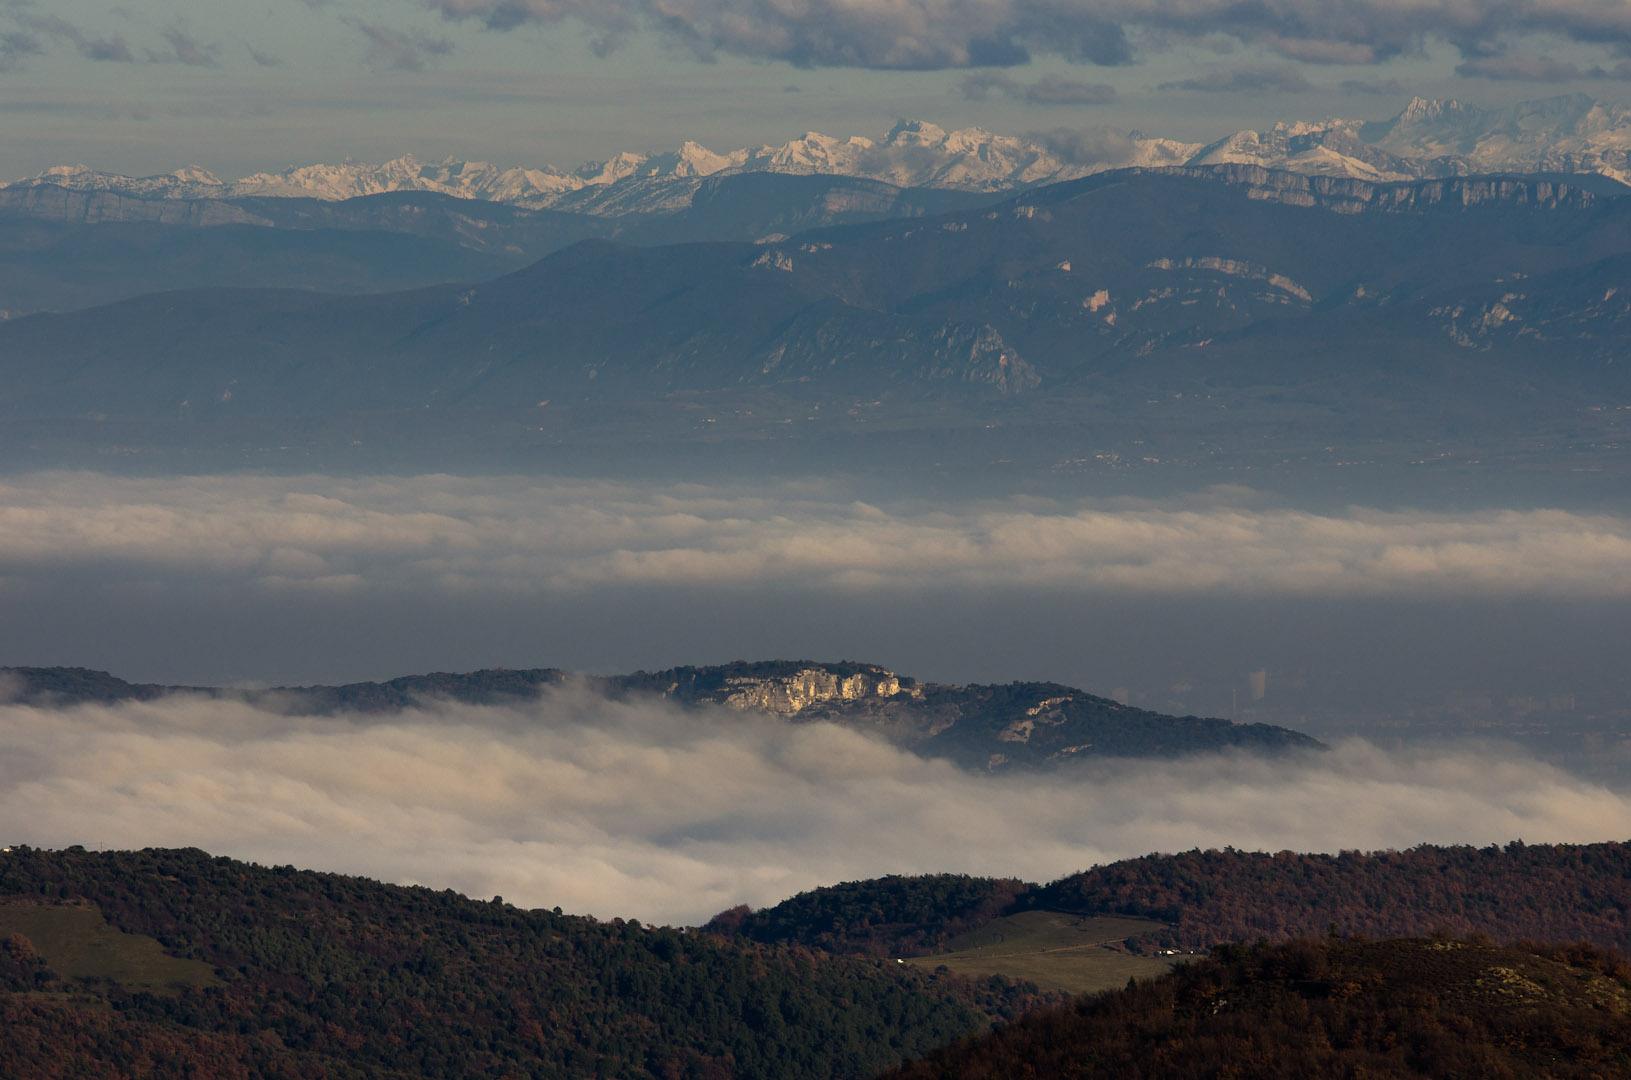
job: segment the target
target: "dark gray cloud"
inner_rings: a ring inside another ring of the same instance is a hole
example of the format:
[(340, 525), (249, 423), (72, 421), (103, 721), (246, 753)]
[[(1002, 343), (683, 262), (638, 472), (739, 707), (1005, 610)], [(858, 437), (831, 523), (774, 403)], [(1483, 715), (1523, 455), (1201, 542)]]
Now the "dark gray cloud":
[(68, 43), (85, 58), (97, 61), (120, 62), (135, 62), (135, 55), (122, 35), (104, 36), (87, 30), (58, 16), (37, 14), (28, 5), (18, 5), (8, 16), (25, 30)]
[(262, 51), (245, 42), (244, 47), (255, 64), (261, 68), (281, 67), (285, 61), (278, 55)]
[(1457, 75), (1500, 81), (1558, 83), (1604, 79), (1631, 80), (1631, 62), (1622, 61), (1609, 68), (1600, 66), (1582, 67), (1572, 62), (1520, 52), (1475, 56), (1458, 65), (1456, 71)]
[(410, 71), (422, 70), (430, 60), (451, 53), (454, 45), (448, 38), (411, 31), (400, 30), (374, 22), (352, 19), (347, 21), (368, 40), (368, 54), (371, 62), (397, 70)]
[(43, 51), (39, 39), (33, 35), (20, 32), (0, 33), (0, 71), (11, 70), (24, 56), (37, 55)]
[(742, 901), (761, 906), (817, 885), (896, 872), (961, 871), (1047, 880), (1114, 859), (1198, 847), (1326, 851), (1406, 847), (1415, 844), (1618, 840), (1631, 833), (1631, 799), (1506, 749), (1477, 747), (1392, 754), (1352, 741), (1327, 754), (1273, 761), (1229, 756), (1174, 762), (1108, 762), (1061, 774), (999, 778), (968, 774), (894, 749), (868, 736), (820, 723), (795, 724), (724, 710), (684, 714), (661, 702), (612, 702), (569, 688), (511, 708), (436, 705), (389, 717), (310, 717), (181, 697), (131, 705), (57, 710), (0, 704), (0, 812), (11, 843), (132, 847), (189, 845), (262, 862), (295, 864), (507, 898), (516, 904), (691, 924)]
[[(0, 71), (22, 55), (43, 53), (42, 38), (68, 45), (85, 58), (97, 61), (133, 63), (139, 58), (137, 53), (123, 35), (99, 33), (55, 14), (40, 14), (32, 0), (12, 0), (1, 8), (3, 18), (20, 27), (19, 31), (0, 34)], [(219, 67), (220, 45), (200, 41), (178, 25), (160, 31), (164, 48), (141, 48), (140, 57), (148, 63), (170, 63), (201, 67)]]
[(988, 71), (966, 76), (961, 82), (962, 93), (968, 100), (985, 100), (994, 93), (1030, 104), (1047, 105), (1097, 105), (1114, 103), (1116, 96), (1115, 88), (1106, 84), (1094, 84), (1049, 74), (1032, 83), (1021, 82), (1001, 72)]
[(1312, 84), (1298, 70), (1288, 67), (1272, 68), (1253, 68), (1214, 72), (1182, 80), (1160, 83), (1158, 89), (1165, 91), (1189, 91), (1211, 93), (1299, 93), (1312, 89)]
[(200, 42), (181, 28), (173, 27), (161, 32), (168, 48), (163, 50), (146, 50), (145, 55), (150, 63), (176, 63), (188, 66), (203, 67), (218, 67), (220, 48), (217, 44)]
[(1216, 36), (1261, 46), (1292, 61), (1338, 64), (1373, 63), (1421, 51), (1428, 38), (1452, 42), (1469, 55), (1492, 51), (1515, 35), (1542, 34), (1623, 50), (1631, 43), (1631, 6), (1599, 0), (1472, 0), (1448, 5), (1407, 0), (1193, 0), (1179, 5), (1162, 0), (1100, 0), (1091, 4), (1049, 0), (811, 0), (798, 4), (761, 0), (429, 0), (444, 16), (506, 30), (530, 23), (575, 22), (586, 28), (601, 52), (636, 32), (656, 32), (703, 58), (726, 54), (781, 60), (803, 66), (930, 69), (1016, 66), (1041, 53), (1099, 65), (1121, 65), (1134, 60), (1133, 33), (1148, 44)]

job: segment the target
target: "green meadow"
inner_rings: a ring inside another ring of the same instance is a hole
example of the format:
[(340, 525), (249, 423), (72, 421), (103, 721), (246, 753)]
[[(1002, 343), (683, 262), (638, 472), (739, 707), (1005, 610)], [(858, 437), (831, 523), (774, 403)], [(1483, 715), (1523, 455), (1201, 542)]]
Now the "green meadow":
[(100, 912), (92, 907), (0, 904), (0, 935), (19, 934), (27, 938), (55, 973), (67, 979), (109, 979), (130, 989), (169, 995), (184, 987), (220, 984), (209, 964), (168, 955), (158, 941), (150, 937), (123, 932), (108, 924)]
[(932, 970), (942, 965), (959, 974), (971, 976), (999, 975), (1033, 981), (1042, 989), (1082, 993), (1124, 986), (1130, 977), (1149, 978), (1169, 971), (1173, 963), (1168, 959), (1137, 956), (1116, 950), (1113, 946), (1131, 936), (1146, 933), (1163, 925), (1151, 920), (1128, 917), (1082, 917), (1049, 911), (1028, 911), (998, 919), (947, 942), (945, 951), (930, 956), (911, 958), (904, 962)]

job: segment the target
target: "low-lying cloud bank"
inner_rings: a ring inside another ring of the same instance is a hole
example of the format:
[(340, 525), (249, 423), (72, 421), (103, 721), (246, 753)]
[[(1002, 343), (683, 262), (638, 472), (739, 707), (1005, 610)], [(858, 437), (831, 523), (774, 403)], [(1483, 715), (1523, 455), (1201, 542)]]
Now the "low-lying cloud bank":
[(1215, 491), (1187, 501), (1066, 503), (1020, 498), (955, 506), (869, 505), (822, 487), (758, 490), (437, 476), (377, 479), (202, 477), (135, 480), (80, 473), (44, 473), (0, 482), (0, 591), (65, 575), (110, 574), (124, 584), (177, 578), (277, 590), (395, 589), (532, 593), (606, 586), (755, 586), (761, 583), (872, 594), (881, 589), (1033, 587), (1161, 595), (1208, 594), (1343, 596), (1424, 595), (1591, 597), (1631, 595), (1631, 518), (1543, 509), (1439, 513), (1354, 508), (1337, 515), (1255, 506), (1250, 491)]
[(145, 704), (55, 710), (0, 706), (0, 842), (121, 847), (192, 845), (246, 859), (334, 870), (600, 915), (694, 924), (735, 903), (766, 904), (815, 885), (894, 872), (955, 871), (1052, 879), (1094, 864), (1146, 853), (1218, 846), (1327, 851), (1448, 843), (1593, 841), (1631, 837), (1631, 798), (1496, 747), (1391, 756), (1359, 741), (1302, 759), (1207, 758), (1165, 763), (1110, 763), (1067, 774), (996, 778), (966, 774), (844, 729), (722, 712), (681, 712), (662, 702), (613, 703), (576, 688), (513, 707), (430, 706), (389, 718), (310, 718), (181, 696)]

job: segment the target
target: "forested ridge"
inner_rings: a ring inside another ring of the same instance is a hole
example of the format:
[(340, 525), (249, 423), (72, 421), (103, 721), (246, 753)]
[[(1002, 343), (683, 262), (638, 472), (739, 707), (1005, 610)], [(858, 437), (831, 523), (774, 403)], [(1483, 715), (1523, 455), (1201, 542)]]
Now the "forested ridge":
[(949, 938), (996, 916), (1034, 908), (1083, 915), (1134, 915), (1160, 920), (1168, 926), (1128, 941), (1133, 949), (1206, 949), (1220, 942), (1325, 934), (1333, 924), (1344, 932), (1386, 937), (1422, 934), (1439, 925), (1461, 933), (1484, 932), (1496, 939), (1577, 940), (1631, 952), (1631, 844), (1533, 845), (1516, 842), (1485, 847), (1421, 845), (1407, 850), (1329, 854), (1267, 853), (1229, 849), (1156, 854), (1100, 866), (1042, 886), (1007, 880), (950, 875), (894, 876), (812, 890), (762, 910), (723, 912), (710, 927), (761, 942), (797, 942), (847, 955), (928, 955)]
[(352, 877), (252, 865), (187, 849), (96, 853), (19, 848), (0, 854), (0, 904), (93, 904), (119, 929), (154, 937), (172, 953), (211, 964), (222, 984), (165, 994), (59, 977), (25, 937), (8, 937), (0, 954), (0, 1057), (22, 1078), (140, 1075), (133, 1063), (149, 1061), (156, 1075), (326, 1077), (862, 1077), (1035, 1005), (1035, 998), (1003, 983), (984, 984), (804, 949), (723, 942), (711, 936), (617, 919), (607, 922)]
[(1113, 913), (1151, 916), (1173, 924), (1158, 941), (1174, 947), (1203, 949), (1219, 942), (1320, 934), (1334, 925), (1344, 932), (1390, 937), (1420, 934), (1440, 925), (1460, 933), (1481, 932), (1503, 941), (1518, 939), (1585, 941), (1620, 951), (1631, 951), (1631, 843), (1530, 845), (1517, 841), (1484, 847), (1421, 845), (1407, 850), (1321, 854), (1247, 852), (1230, 849), (1147, 856), (1106, 865), (1056, 881), (1025, 898), (1031, 906), (1086, 914)]
[[(627, 1077), (632, 1078), (863, 1077), (969, 1038), (1004, 1020), (1003, 1034), (921, 1062), (902, 1076), (1193, 1076), (1615, 1076), (1631, 1066), (1631, 966), (1606, 948), (1626, 938), (1631, 899), (1631, 844), (1524, 845), (1436, 848), (1337, 856), (1200, 851), (1127, 860), (1042, 886), (962, 875), (898, 876), (811, 891), (760, 912), (732, 909), (700, 932), (581, 917), (352, 877), (243, 863), (193, 850), (0, 852), (0, 910), (75, 907), (197, 962), (208, 978), (168, 990), (63, 974), (25, 933), (0, 932), (0, 1074), (22, 1078), (181, 1076), (233, 1078)], [(1163, 978), (1055, 1010), (1033, 988), (998, 978), (978, 982), (877, 958), (926, 951), (999, 915), (1037, 908), (1092, 914), (1141, 914), (1170, 920), (1129, 947), (1212, 945), (1212, 954)], [(1498, 948), (1492, 939), (1583, 940), (1579, 946)]]
[(1593, 946), (1495, 946), (1486, 939), (1443, 936), (1413, 939), (1301, 939), (1253, 946), (1229, 945), (1160, 977), (1033, 1014), (989, 1035), (962, 1042), (889, 1075), (889, 1080), (976, 1080), (1039, 1077), (1062, 1080), (1198, 1080), (1339, 1077), (1372, 1080), (1423, 1078), (1599, 1080), (1631, 1074), (1631, 962)]
[(994, 879), (951, 874), (895, 875), (864, 881), (847, 882), (808, 891), (756, 912), (743, 905), (715, 916), (704, 929), (712, 933), (738, 936), (763, 943), (796, 942), (840, 954), (879, 957), (929, 955), (953, 936), (1023, 907), (1024, 900), (1038, 887), (1015, 879)]

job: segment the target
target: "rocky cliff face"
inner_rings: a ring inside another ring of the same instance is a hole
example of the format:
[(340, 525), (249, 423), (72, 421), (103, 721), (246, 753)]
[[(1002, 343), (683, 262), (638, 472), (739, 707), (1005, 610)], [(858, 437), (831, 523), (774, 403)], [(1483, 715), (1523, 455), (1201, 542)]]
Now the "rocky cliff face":
[(147, 222), (167, 225), (200, 227), (226, 225), (272, 226), (273, 221), (244, 207), (213, 199), (179, 200), (161, 200), (107, 191), (72, 190), (61, 187), (40, 185), (0, 187), (0, 214), (64, 224), (98, 224), (110, 222)]
[(782, 716), (794, 716), (814, 706), (888, 700), (904, 694), (909, 698), (920, 698), (923, 692), (918, 687), (903, 688), (900, 679), (893, 673), (881, 668), (845, 675), (812, 665), (789, 675), (769, 677), (726, 677), (722, 703), (732, 708), (761, 711)]
[(1188, 166), (1130, 171), (1211, 180), (1241, 187), (1254, 199), (1344, 213), (1420, 211), (1438, 206), (1470, 206), (1494, 202), (1548, 209), (1584, 209), (1598, 204), (1599, 198), (1587, 185), (1593, 181), (1567, 182), (1549, 178), (1491, 176), (1436, 179), (1407, 183), (1381, 183), (1339, 176), (1311, 175), (1246, 164), (1228, 164), (1203, 167)]
[(1002, 686), (954, 686), (917, 682), (875, 665), (852, 663), (824, 664), (805, 661), (768, 661), (682, 669), (610, 679), (608, 688), (620, 693), (657, 694), (687, 705), (715, 705), (768, 714), (803, 723), (824, 722), (875, 733), (902, 749), (984, 773), (1052, 767), (1093, 756), (1162, 757), (1236, 749), (1273, 753), (1320, 749), (1317, 741), (1285, 729), (1193, 717), (1170, 717), (1127, 706), (1070, 687), (1049, 683), (1015, 683)]

